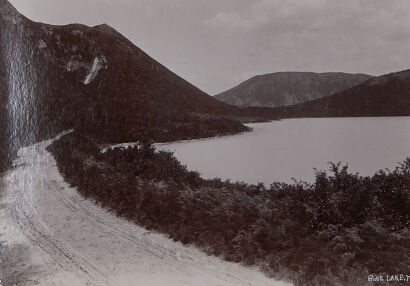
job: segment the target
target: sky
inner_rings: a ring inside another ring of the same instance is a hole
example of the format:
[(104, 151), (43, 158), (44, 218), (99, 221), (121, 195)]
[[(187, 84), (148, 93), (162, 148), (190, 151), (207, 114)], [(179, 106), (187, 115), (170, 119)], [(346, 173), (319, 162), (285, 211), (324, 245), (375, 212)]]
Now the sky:
[(32, 20), (55, 24), (81, 23), (92, 26), (104, 23), (108, 24), (116, 29), (156, 60), (204, 91), (212, 95), (222, 92), (255, 75), (283, 71), (302, 71), (325, 72), (337, 71), (378, 75), (410, 68), (410, 0), (224, 0), (31, 0), (10, 0), (12, 4), (23, 14)]

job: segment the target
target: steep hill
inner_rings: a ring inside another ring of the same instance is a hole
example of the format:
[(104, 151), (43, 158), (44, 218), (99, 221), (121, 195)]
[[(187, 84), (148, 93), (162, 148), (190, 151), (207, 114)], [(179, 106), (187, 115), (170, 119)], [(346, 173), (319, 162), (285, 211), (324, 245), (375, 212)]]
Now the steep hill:
[(270, 107), (285, 106), (292, 105), (328, 96), (361, 83), (371, 78), (373, 76), (362, 74), (331, 73), (293, 72), (279, 72), (270, 74), (256, 76), (248, 80), (229, 90), (215, 96), (218, 99), (229, 104), (240, 106), (249, 106)]
[(74, 128), (92, 135), (100, 142), (115, 142), (134, 141), (147, 138), (159, 141), (212, 136), (219, 134), (234, 133), (248, 129), (235, 119), (245, 116), (246, 111), (223, 103), (208, 95), (184, 80), (157, 62), (108, 25), (89, 27), (78, 24), (55, 26), (33, 22), (23, 16), (6, 0), (0, 0), (0, 120), (2, 125), (0, 137), (0, 154), (3, 158), (18, 147), (50, 137), (63, 130)]
[(281, 118), (292, 117), (353, 117), (376, 116), (410, 116), (410, 69), (385, 75), (371, 79), (359, 85), (343, 91), (331, 96), (300, 104), (292, 106), (275, 108), (274, 113)]

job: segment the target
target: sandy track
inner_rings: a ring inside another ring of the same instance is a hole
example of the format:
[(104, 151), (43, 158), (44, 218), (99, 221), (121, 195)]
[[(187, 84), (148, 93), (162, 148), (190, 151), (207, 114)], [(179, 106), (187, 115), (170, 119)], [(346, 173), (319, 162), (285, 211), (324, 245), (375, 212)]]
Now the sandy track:
[(205, 254), (193, 247), (187, 247), (173, 241), (160, 234), (150, 232), (112, 214), (96, 205), (90, 200), (86, 200), (65, 182), (59, 173), (54, 158), (45, 149), (52, 141), (46, 141), (20, 150), (14, 163), (15, 169), (3, 176), (5, 191), (3, 202), (6, 206), (0, 213), (0, 233), (3, 233), (2, 239), (9, 245), (16, 244), (28, 246), (30, 263), (35, 269), (26, 285), (87, 285), (142, 285), (146, 286), (169, 285), (202, 285), (206, 286), (219, 285), (290, 285), (266, 277), (255, 269), (246, 268), (237, 264), (229, 263)]

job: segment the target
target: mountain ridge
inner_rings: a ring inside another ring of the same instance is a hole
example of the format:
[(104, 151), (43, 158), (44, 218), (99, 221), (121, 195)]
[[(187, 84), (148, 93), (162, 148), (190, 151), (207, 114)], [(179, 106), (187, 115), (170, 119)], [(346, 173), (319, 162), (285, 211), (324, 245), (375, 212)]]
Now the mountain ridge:
[(265, 107), (272, 107), (292, 105), (328, 96), (361, 83), (373, 77), (369, 75), (359, 73), (353, 74), (338, 72), (314, 73), (316, 72), (276, 72), (261, 75), (257, 75), (249, 79), (230, 89), (215, 96), (218, 99), (229, 104), (244, 107), (248, 106)]
[(369, 117), (392, 116), (410, 116), (410, 69), (395, 72), (372, 78), (358, 85), (342, 91), (330, 96), (299, 104), (291, 106), (286, 106), (273, 108), (273, 112), (279, 117), (284, 118), (316, 117)]
[[(260, 120), (261, 115), (256, 112), (243, 110), (221, 102), (202, 91), (177, 75), (151, 57), (113, 28), (105, 24), (90, 27), (80, 24), (72, 24), (57, 26), (32, 21), (22, 15), (6, 0), (1, 0), (0, 26), (0, 46), (1, 50), (0, 83), (0, 121), (3, 126), (0, 141), (1, 157), (6, 157), (8, 153), (12, 153), (19, 147), (53, 137), (61, 131), (74, 128), (92, 136), (98, 141), (107, 143), (136, 141), (145, 138), (159, 142), (204, 137), (242, 132), (249, 129), (238, 121)], [(13, 150), (5, 151), (9, 147)]]

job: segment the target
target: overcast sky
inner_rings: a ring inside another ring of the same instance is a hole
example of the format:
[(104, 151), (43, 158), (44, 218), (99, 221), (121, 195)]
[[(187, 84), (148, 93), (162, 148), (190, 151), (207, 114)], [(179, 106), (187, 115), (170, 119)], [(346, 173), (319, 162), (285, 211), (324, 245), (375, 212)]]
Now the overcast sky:
[(198, 87), (212, 95), (230, 88), (254, 75), (280, 71), (313, 71), (317, 72), (338, 71), (378, 75), (394, 71), (410, 68), (410, 0), (231, 0), (48, 0), (11, 0), (10, 2), (22, 13), (33, 20), (55, 24), (80, 23), (91, 25), (106, 23), (115, 28), (154, 58)]

